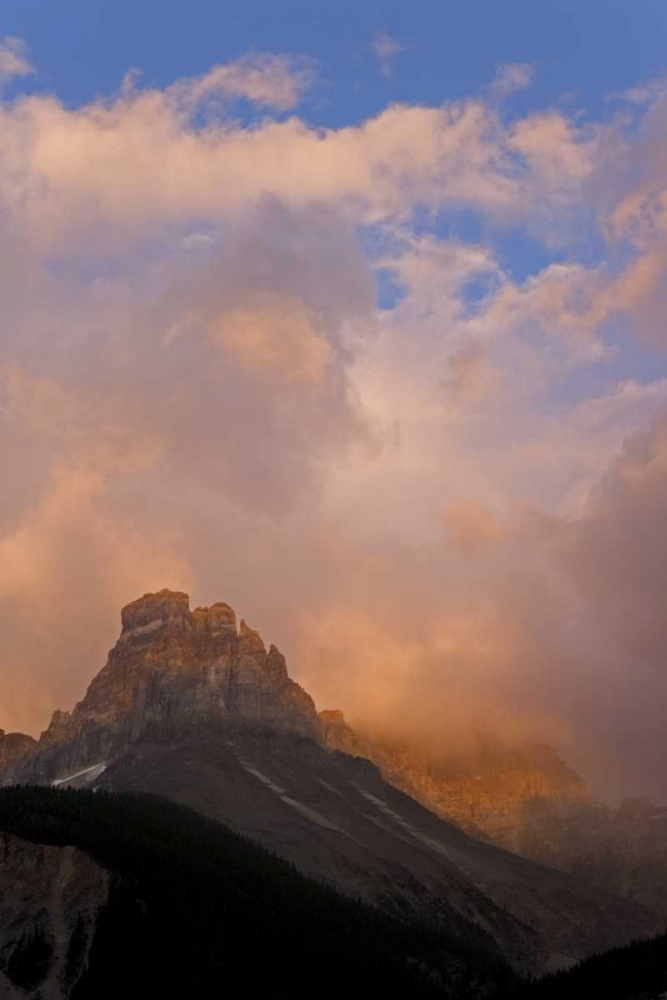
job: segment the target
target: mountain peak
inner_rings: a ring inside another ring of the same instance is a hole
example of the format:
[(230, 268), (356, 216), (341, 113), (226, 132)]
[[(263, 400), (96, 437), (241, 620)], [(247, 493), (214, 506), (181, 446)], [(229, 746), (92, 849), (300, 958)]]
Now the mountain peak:
[(185, 592), (172, 591), (165, 588), (156, 593), (146, 593), (141, 597), (122, 608), (121, 615), (123, 633), (131, 632), (138, 628), (145, 628), (158, 623), (162, 624), (173, 619), (184, 619), (190, 616), (189, 597)]
[(347, 726), (347, 722), (344, 715), (343, 711), (339, 709), (326, 709), (319, 712), (321, 720), (331, 725), (342, 726)]
[(222, 635), (237, 636), (235, 611), (226, 602), (218, 602), (209, 607), (198, 607), (192, 613), (192, 622), (194, 627), (215, 635)]
[(312, 699), (289, 676), (283, 655), (272, 645), (268, 653), (262, 637), (242, 620), (237, 633), (235, 612), (225, 601), (191, 611), (187, 593), (166, 589), (146, 594), (122, 608), (122, 632), (103, 669), (93, 679), (83, 700), (70, 713), (55, 711), (50, 726), (28, 756), (30, 777), (48, 780), (113, 758), (144, 734), (163, 731), (175, 734), (210, 724), (260, 722), (268, 727), (296, 732), (322, 741), (322, 728)]
[(51, 732), (57, 731), (65, 728), (69, 724), (71, 717), (71, 713), (57, 709), (52, 714), (51, 720), (48, 729)]

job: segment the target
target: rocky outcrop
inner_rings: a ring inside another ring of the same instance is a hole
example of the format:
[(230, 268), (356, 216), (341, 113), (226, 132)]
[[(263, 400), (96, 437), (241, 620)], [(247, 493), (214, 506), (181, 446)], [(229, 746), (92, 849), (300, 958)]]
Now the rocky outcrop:
[(175, 628), (185, 629), (191, 620), (188, 595), (182, 592), (175, 592), (164, 589), (156, 594), (149, 593), (125, 606), (121, 611), (122, 637), (127, 639), (133, 634), (138, 635), (137, 630), (142, 629), (152, 631), (166, 624), (170, 625)]
[(102, 671), (94, 678), (83, 700), (69, 713), (56, 710), (47, 730), (25, 755), (8, 758), (1, 780), (6, 784), (16, 780), (58, 780), (109, 760), (149, 731), (165, 728), (179, 733), (191, 726), (230, 720), (249, 720), (321, 739), (321, 725), (312, 699), (288, 675), (284, 658), (273, 645), (268, 652), (259, 634), (242, 621), (237, 633), (235, 612), (224, 602), (191, 611), (187, 594), (166, 590), (146, 595), (121, 609), (122, 632)]
[(11, 766), (17, 766), (31, 753), (37, 742), (31, 737), (27, 735), (19, 733), (14, 733), (6, 734), (4, 730), (0, 730), (0, 773)]
[(106, 871), (75, 847), (59, 847), (36, 844), (2, 833), (0, 837), (0, 997), (10, 1000), (38, 1000), (60, 1000), (69, 996), (86, 967), (99, 915), (106, 904), (109, 895), (110, 877)]

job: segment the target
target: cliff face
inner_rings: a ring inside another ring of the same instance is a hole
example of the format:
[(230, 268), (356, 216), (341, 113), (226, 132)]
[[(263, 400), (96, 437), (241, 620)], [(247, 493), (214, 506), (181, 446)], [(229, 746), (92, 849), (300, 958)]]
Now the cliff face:
[(107, 872), (75, 847), (57, 847), (31, 843), (2, 832), (0, 836), (0, 996), (9, 1000), (61, 1000), (69, 995), (86, 967), (99, 916), (108, 899), (110, 878)]
[(7, 734), (2, 730), (0, 730), (0, 773), (11, 765), (14, 766), (19, 764), (28, 757), (36, 745), (36, 741), (29, 736), (19, 733), (13, 733)]
[(147, 594), (122, 609), (122, 633), (101, 672), (93, 680), (84, 699), (70, 713), (55, 711), (49, 728), (25, 754), (8, 760), (4, 773), (4, 784), (16, 780), (55, 780), (109, 759), (141, 736), (157, 728), (179, 731), (207, 722), (227, 720), (265, 721), (279, 728), (321, 739), (321, 728), (313, 700), (288, 676), (284, 656), (272, 645), (267, 652), (261, 637), (242, 621), (237, 632), (234, 610), (224, 603), (190, 611), (187, 594), (163, 590), (156, 594)]

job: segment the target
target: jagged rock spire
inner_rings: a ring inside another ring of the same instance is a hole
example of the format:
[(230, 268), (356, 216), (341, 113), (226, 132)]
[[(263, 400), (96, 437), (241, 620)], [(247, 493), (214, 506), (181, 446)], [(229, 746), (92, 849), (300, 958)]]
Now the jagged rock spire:
[(35, 777), (42, 778), (111, 758), (143, 734), (167, 728), (169, 733), (218, 722), (254, 722), (322, 739), (322, 729), (312, 698), (289, 677), (283, 655), (272, 645), (268, 653), (261, 636), (242, 620), (237, 633), (234, 609), (222, 602), (191, 611), (187, 593), (165, 589), (146, 594), (125, 606), (121, 611), (122, 632), (103, 669), (92, 681), (84, 698), (70, 713), (55, 711), (50, 726), (29, 754)]

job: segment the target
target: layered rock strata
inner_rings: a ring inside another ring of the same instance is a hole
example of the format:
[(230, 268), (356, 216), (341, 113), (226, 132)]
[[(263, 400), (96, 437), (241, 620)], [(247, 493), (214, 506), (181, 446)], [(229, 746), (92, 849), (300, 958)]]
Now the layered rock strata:
[(273, 726), (321, 739), (321, 727), (314, 703), (308, 694), (288, 676), (284, 657), (273, 644), (267, 650), (261, 637), (242, 620), (237, 631), (235, 613), (225, 602), (191, 611), (187, 594), (166, 590), (146, 595), (121, 609), (122, 632), (104, 667), (90, 685), (84, 699), (70, 712), (55, 711), (49, 726), (36, 744), (20, 744), (25, 753), (14, 752), (0, 768), (4, 784), (17, 780), (56, 780), (107, 760), (151, 730), (170, 728), (179, 733), (207, 722), (243, 720), (269, 723)]

